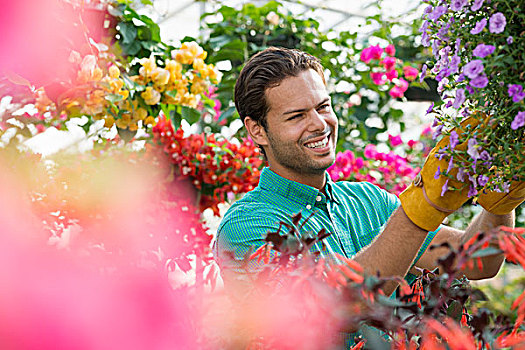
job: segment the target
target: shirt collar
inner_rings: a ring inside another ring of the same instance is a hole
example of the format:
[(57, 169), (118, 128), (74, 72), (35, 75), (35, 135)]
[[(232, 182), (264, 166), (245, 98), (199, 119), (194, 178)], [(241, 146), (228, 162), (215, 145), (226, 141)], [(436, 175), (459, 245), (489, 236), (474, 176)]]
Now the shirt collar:
[[(314, 206), (318, 195), (320, 195), (320, 191), (316, 188), (287, 179), (275, 173), (266, 166), (261, 173), (259, 184), (260, 187), (278, 194), (298, 203), (304, 206), (311, 205), (309, 206)], [(326, 193), (329, 199), (339, 203), (336, 196), (336, 192), (333, 188), (334, 183), (326, 171)]]

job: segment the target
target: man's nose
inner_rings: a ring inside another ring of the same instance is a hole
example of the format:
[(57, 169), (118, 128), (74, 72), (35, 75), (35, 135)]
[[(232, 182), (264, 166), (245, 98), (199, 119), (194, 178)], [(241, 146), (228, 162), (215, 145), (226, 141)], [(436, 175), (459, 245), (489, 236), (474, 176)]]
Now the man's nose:
[(323, 131), (325, 130), (327, 126), (326, 117), (322, 114), (320, 114), (317, 110), (313, 109), (309, 114), (309, 131), (317, 131), (319, 130)]

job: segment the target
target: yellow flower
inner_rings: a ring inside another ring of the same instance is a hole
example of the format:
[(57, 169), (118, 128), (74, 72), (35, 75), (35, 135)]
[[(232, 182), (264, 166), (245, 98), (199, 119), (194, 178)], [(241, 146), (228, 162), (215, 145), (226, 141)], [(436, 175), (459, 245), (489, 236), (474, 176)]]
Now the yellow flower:
[(130, 131), (137, 131), (138, 129), (138, 125), (133, 123), (131, 125), (130, 123), (128, 127)]
[(156, 67), (158, 68), (153, 69), (151, 73), (151, 78), (154, 83), (154, 84), (163, 85), (167, 84), (169, 80), (170, 76), (170, 72), (166, 69), (160, 68)]
[(133, 119), (136, 120), (142, 120), (146, 118), (147, 116), (147, 110), (141, 107), (136, 109), (135, 110), (133, 114)]
[(203, 93), (208, 87), (208, 85), (204, 80), (195, 78), (193, 81), (191, 88), (191, 93), (197, 95)]
[(108, 70), (109, 76), (114, 79), (115, 79), (119, 78), (120, 74), (120, 70), (114, 65), (112, 65)]
[(128, 125), (127, 122), (122, 119), (118, 119), (116, 122), (117, 127), (121, 129), (127, 129)]
[(198, 71), (202, 73), (201, 74), (205, 73), (206, 69), (206, 64), (205, 64), (203, 59), (198, 58), (194, 60), (193, 64), (193, 68)]
[(207, 52), (202, 49), (196, 42), (186, 42), (181, 45), (180, 50), (174, 51), (172, 55), (177, 61), (183, 64), (192, 64), (195, 58), (199, 58), (203, 60), (207, 57)]
[(172, 60), (167, 59), (169, 60), (166, 60), (165, 68), (169, 71), (170, 75), (170, 81), (173, 82), (182, 79), (182, 66), (179, 62)]
[(107, 114), (104, 118), (104, 126), (108, 128), (111, 128), (115, 123), (115, 121), (113, 117), (111, 116), (107, 116)]
[(155, 105), (159, 103), (161, 98), (161, 94), (156, 90), (152, 87), (148, 86), (145, 91), (141, 93), (141, 97), (144, 99), (146, 104), (151, 105)]
[(139, 74), (143, 77), (146, 78), (150, 76), (152, 71), (157, 67), (154, 57), (149, 57), (151, 58), (141, 58), (140, 62), (142, 66), (139, 70)]
[(155, 125), (156, 124), (155, 120), (156, 119), (151, 116), (149, 116), (143, 121), (143, 125), (146, 127), (150, 127)]

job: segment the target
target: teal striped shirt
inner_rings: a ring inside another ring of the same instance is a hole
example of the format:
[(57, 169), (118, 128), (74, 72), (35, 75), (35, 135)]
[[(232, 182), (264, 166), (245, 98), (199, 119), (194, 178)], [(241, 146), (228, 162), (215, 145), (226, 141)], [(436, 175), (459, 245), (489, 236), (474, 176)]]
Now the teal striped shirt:
[[(247, 272), (240, 268), (242, 259), (252, 246), (254, 250), (265, 243), (264, 238), (269, 231), (276, 231), (281, 221), (292, 225), (291, 216), (300, 212), (304, 221), (311, 213), (315, 214), (303, 225), (301, 232), (312, 231), (316, 233), (324, 228), (331, 233), (324, 241), (325, 250), (319, 242), (311, 248), (311, 252), (319, 252), (322, 257), (333, 258), (334, 252), (350, 258), (373, 241), (376, 236), (381, 232), (390, 216), (400, 204), (397, 197), (374, 185), (366, 182), (333, 182), (327, 172), (326, 195), (315, 188), (283, 178), (266, 167), (262, 172), (258, 187), (233, 204), (225, 215), (218, 229), (215, 246), (215, 255), (222, 269), (231, 269), (240, 274)], [(415, 260), (416, 262), (427, 248), (438, 230), (428, 234)], [(258, 266), (256, 261), (251, 261), (248, 267), (248, 271), (257, 271)], [(407, 276), (407, 280), (411, 282), (414, 276)]]

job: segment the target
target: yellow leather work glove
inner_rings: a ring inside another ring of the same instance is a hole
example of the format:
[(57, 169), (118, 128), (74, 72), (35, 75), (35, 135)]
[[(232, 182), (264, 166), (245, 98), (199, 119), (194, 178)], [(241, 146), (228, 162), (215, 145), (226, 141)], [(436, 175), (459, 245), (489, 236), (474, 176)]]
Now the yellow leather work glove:
[(478, 198), (477, 203), (481, 205), (486, 210), (491, 213), (498, 215), (504, 215), (511, 212), (525, 200), (525, 182), (512, 182), (508, 193), (489, 191), (482, 191)]
[[(465, 178), (465, 182), (461, 182), (456, 179), (458, 168), (451, 169), (449, 173), (454, 179), (437, 174), (449, 169), (449, 156), (444, 156), (440, 159), (436, 157), (438, 151), (448, 146), (451, 138), (447, 136), (440, 140), (427, 157), (422, 169), (411, 184), (399, 196), (404, 211), (411, 221), (419, 227), (428, 231), (435, 231), (445, 218), (463, 205), (469, 198), (469, 188), (471, 183)], [(474, 118), (469, 118), (462, 122), (460, 127), (454, 130), (459, 137), (468, 129), (470, 130), (478, 125), (480, 121)], [(455, 149), (460, 150), (467, 150), (467, 141), (463, 143), (456, 145)]]

